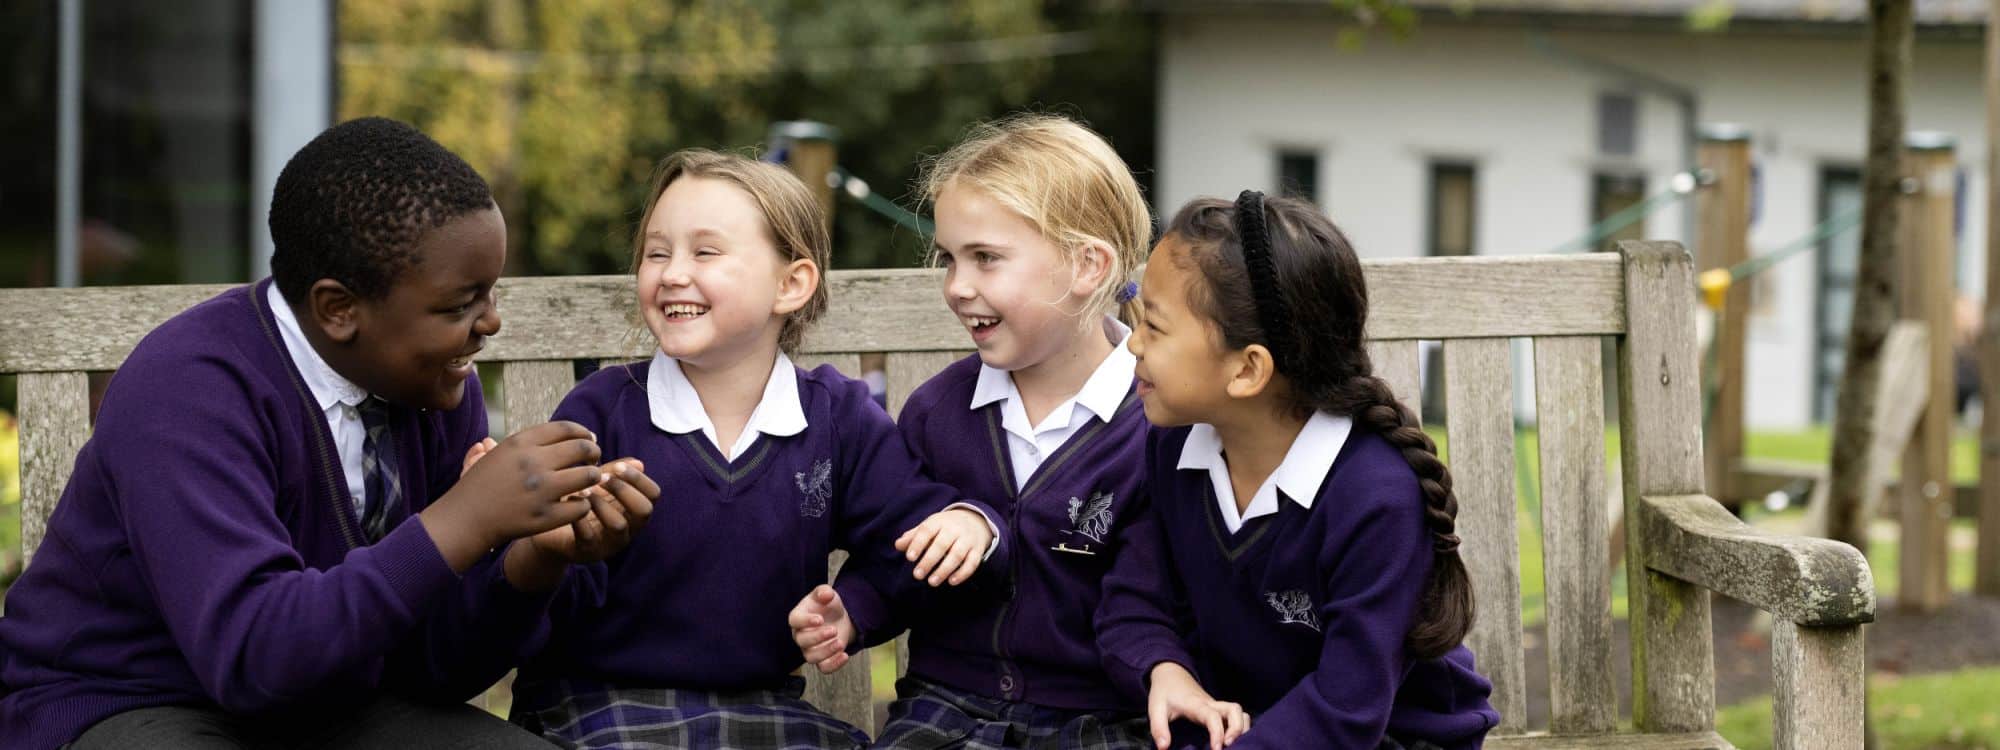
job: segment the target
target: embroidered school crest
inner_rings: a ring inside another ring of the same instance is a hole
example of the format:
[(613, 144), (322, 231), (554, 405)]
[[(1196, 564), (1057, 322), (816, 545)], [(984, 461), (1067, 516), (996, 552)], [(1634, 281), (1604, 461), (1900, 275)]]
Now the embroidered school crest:
[(1298, 623), (1307, 626), (1317, 633), (1322, 629), (1317, 617), (1313, 602), (1308, 594), (1302, 590), (1293, 589), (1282, 592), (1267, 592), (1264, 599), (1280, 614), (1280, 624)]
[(831, 493), (831, 463), (829, 459), (822, 459), (813, 463), (808, 472), (795, 472), (795, 481), (802, 494), (800, 510), (802, 516), (816, 518), (823, 516), (826, 512)]
[(1073, 496), (1069, 501), (1068, 513), (1073, 529), (1064, 531), (1065, 534), (1073, 534), (1101, 544), (1108, 534), (1113, 521), (1112, 505), (1114, 501), (1114, 494), (1107, 492), (1092, 494), (1087, 501)]

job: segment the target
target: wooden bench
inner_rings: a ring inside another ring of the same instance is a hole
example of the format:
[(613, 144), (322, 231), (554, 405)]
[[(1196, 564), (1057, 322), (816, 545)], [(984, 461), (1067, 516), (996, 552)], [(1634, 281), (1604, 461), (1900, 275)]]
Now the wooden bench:
[[(1674, 243), (1623, 242), (1619, 254), (1368, 261), (1365, 265), (1374, 304), (1370, 335), (1376, 367), (1410, 405), (1417, 405), (1420, 340), (1443, 340), (1450, 462), (1460, 497), (1462, 550), (1477, 585), (1477, 625), (1470, 640), (1503, 718), (1490, 748), (1644, 747), (1728, 747), (1716, 733), (1710, 591), (1772, 612), (1776, 747), (1861, 747), (1863, 704), (1862, 624), (1874, 619), (1875, 599), (1869, 568), (1853, 548), (1824, 540), (1767, 534), (1745, 526), (1704, 495), (1691, 257)], [(225, 289), (221, 286), (0, 290), (0, 373), (19, 373), (24, 543), (33, 551), (88, 431), (86, 372), (114, 369), (143, 334), (170, 316)], [(545, 419), (572, 383), (572, 359), (626, 360), (649, 354), (652, 340), (633, 324), (633, 285), (627, 276), (505, 279), (499, 290), (505, 328), (480, 355), (501, 370), (488, 395), (506, 429)], [(941, 303), (934, 270), (831, 272), (831, 311), (808, 338), (800, 364), (829, 362), (853, 374), (863, 352), (884, 354), (892, 414), (910, 391), (966, 348), (965, 333)], [(1528, 732), (1516, 524), (1515, 446), (1510, 341), (1521, 337), (1532, 345), (1539, 434), (1551, 712), (1544, 731)], [(1621, 721), (1614, 687), (1610, 574), (1602, 561), (1609, 537), (1601, 341), (1609, 338), (1617, 350), (1630, 615), (1632, 722)], [(810, 698), (860, 727), (877, 725), (864, 657), (830, 679), (813, 679)]]

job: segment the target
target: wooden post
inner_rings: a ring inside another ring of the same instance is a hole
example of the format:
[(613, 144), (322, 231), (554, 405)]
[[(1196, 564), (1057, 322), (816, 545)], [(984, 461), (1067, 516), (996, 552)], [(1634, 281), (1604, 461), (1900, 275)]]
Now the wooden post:
[(833, 187), (828, 180), (836, 165), (838, 130), (830, 125), (811, 121), (784, 121), (772, 124), (768, 138), (772, 150), (783, 150), (784, 163), (813, 191), (830, 223), (833, 213)]
[[(1708, 493), (1734, 511), (1742, 500), (1734, 477), (1743, 453), (1744, 433), (1745, 366), (1750, 283), (1746, 281), (1730, 286), (1718, 315), (1712, 344), (1717, 358), (1715, 400), (1704, 430), (1705, 477)], [(1696, 267), (1702, 271), (1729, 267), (1747, 259), (1750, 218), (1750, 138), (1748, 130), (1733, 124), (1712, 124), (1702, 128), (1699, 155), (1701, 167), (1714, 175), (1714, 184), (1699, 194), (1697, 205), (1700, 233), (1696, 247)]]
[(1898, 602), (1905, 611), (1929, 612), (1945, 605), (1950, 597), (1947, 575), (1949, 525), (1952, 513), (1949, 451), (1954, 421), (1953, 306), (1956, 293), (1954, 267), (1954, 198), (1956, 178), (1953, 137), (1945, 133), (1913, 132), (1906, 137), (1906, 169), (1915, 189), (1906, 193), (1897, 289), (1901, 318), (1921, 321), (1928, 331), (1929, 394), (1915, 434), (1904, 451), (1900, 492), (1901, 552)]
[(1694, 276), (1691, 256), (1677, 243), (1622, 241), (1628, 326), (1618, 353), (1625, 516), (1633, 527), (1626, 533), (1629, 618), (1632, 667), (1632, 714), (1635, 727), (1646, 732), (1696, 732), (1713, 730), (1715, 711), (1713, 641), (1709, 590), (1653, 570), (1640, 509), (1646, 496), (1702, 494), (1703, 471), (1698, 424), (1700, 417), (1699, 366), (1694, 344)]
[(2000, 597), (2000, 0), (1990, 0), (1986, 38), (1985, 92), (1987, 101), (1986, 228), (1986, 282), (1984, 320), (1978, 346), (1983, 413), (1980, 461), (1980, 505), (1978, 513), (1978, 543), (1975, 591), (1982, 596)]

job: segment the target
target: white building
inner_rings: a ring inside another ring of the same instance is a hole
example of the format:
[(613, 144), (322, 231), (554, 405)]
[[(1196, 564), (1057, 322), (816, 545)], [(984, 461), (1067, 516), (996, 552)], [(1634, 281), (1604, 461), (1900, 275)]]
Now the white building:
[[(1322, 0), (1163, 3), (1156, 209), (1166, 216), (1191, 197), (1289, 185), (1312, 193), (1367, 257), (1546, 253), (1575, 240), (1602, 216), (1662, 190), (1689, 163), (1688, 102), (1700, 123), (1738, 123), (1751, 131), (1757, 182), (1752, 255), (1807, 237), (1821, 222), (1858, 206), (1867, 117), (1865, 4), (1859, 0), (1740, 0), (1726, 29), (1693, 32), (1687, 17), (1701, 0), (1416, 0), (1426, 11), (1414, 34), (1400, 41), (1378, 31), (1356, 46), (1337, 42), (1354, 17)], [(1766, 273), (1750, 326), (1746, 416), (1751, 427), (1793, 427), (1828, 418), (1847, 313), (1846, 292), (1858, 232), (1849, 232)], [(1918, 0), (1918, 31), (1908, 103), (1909, 128), (1955, 134), (1961, 166), (1960, 288), (1977, 296), (1983, 287), (1984, 113), (1981, 58), (1985, 0)], [(1685, 240), (1689, 199), (1651, 214), (1630, 236)]]

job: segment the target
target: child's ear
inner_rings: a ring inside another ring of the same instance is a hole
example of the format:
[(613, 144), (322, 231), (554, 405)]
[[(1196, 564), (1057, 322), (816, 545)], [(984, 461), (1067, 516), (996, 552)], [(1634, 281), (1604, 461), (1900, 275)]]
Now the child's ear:
[(821, 282), (820, 269), (811, 259), (800, 258), (792, 261), (781, 270), (778, 293), (773, 309), (774, 315), (788, 315), (801, 309), (810, 301)]
[(353, 339), (359, 327), (360, 299), (342, 283), (331, 279), (320, 279), (309, 288), (307, 296), (306, 324), (316, 326), (333, 342), (345, 344)]
[(1092, 239), (1083, 244), (1076, 252), (1073, 259), (1073, 277), (1071, 294), (1081, 297), (1089, 297), (1105, 284), (1112, 282), (1110, 275), (1117, 256), (1116, 251), (1107, 243), (1101, 240)]
[(1269, 350), (1263, 344), (1252, 344), (1231, 356), (1229, 379), (1225, 385), (1227, 394), (1233, 398), (1246, 399), (1255, 397), (1266, 391), (1276, 374), (1274, 361)]

